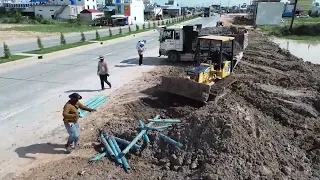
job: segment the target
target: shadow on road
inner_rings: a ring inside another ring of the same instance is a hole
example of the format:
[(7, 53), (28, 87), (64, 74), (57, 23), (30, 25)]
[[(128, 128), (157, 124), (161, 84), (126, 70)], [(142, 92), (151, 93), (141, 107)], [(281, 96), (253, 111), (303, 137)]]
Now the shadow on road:
[(65, 150), (55, 150), (58, 149), (65, 148), (65, 145), (59, 144), (44, 143), (42, 144), (35, 144), (28, 146), (24, 147), (20, 147), (15, 150), (15, 151), (21, 159), (22, 158), (37, 159), (34, 157), (29, 156), (26, 154), (36, 154), (40, 153), (45, 154), (64, 154), (66, 153)]
[(101, 89), (97, 89), (95, 90), (69, 90), (64, 92), (67, 93), (73, 93), (86, 92), (96, 92), (101, 91)]
[[(143, 65), (151, 65), (149, 66), (158, 65), (165, 65), (170, 64), (166, 60), (165, 58), (153, 57), (144, 57), (143, 60)], [(115, 65), (115, 67), (131, 67), (138, 66), (139, 62), (138, 56), (137, 58), (133, 58), (121, 61), (121, 64), (119, 65)]]

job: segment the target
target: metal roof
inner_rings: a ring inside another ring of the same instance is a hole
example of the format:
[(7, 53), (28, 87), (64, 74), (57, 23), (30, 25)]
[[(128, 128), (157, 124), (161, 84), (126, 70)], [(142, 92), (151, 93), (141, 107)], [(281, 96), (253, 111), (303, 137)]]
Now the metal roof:
[(230, 41), (235, 39), (234, 37), (224, 36), (217, 36), (213, 35), (209, 35), (207, 36), (202, 36), (197, 38), (202, 39), (206, 39), (220, 41), (225, 42)]

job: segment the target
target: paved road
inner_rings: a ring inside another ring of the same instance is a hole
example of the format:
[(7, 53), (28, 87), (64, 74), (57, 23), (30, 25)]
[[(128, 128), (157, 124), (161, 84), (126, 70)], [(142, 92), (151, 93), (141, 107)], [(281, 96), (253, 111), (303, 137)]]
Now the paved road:
[[(26, 41), (25, 43), (10, 45), (10, 42), (7, 42), (11, 51), (12, 54), (15, 54), (24, 52), (38, 49), (37, 41), (36, 38), (35, 39)], [(42, 40), (44, 47), (50, 47), (58, 45), (60, 45), (60, 36), (54, 36), (52, 37), (42, 38)], [(65, 38), (67, 42), (68, 43), (80, 42), (81, 37), (80, 33), (67, 33), (69, 34), (65, 34)], [(90, 40), (91, 39), (95, 39), (96, 36), (95, 31), (84, 32), (86, 39)], [(100, 29), (102, 30), (98, 30), (101, 37), (105, 36), (109, 36), (109, 29)], [(111, 28), (113, 36), (114, 35), (119, 33), (119, 27), (113, 27), (115, 28)], [(124, 33), (128, 33), (129, 31), (129, 26), (124, 26), (120, 28), (122, 28), (122, 32)], [(2, 53), (3, 45), (1, 42), (0, 47), (1, 51), (0, 52), (0, 57), (5, 55)], [(136, 27), (135, 25), (131, 25), (130, 27), (132, 31), (136, 31)], [(153, 27), (153, 22), (151, 22), (149, 26)], [(149, 23), (145, 23), (145, 27), (147, 28)], [(140, 25), (140, 29), (142, 29), (142, 25)]]
[[(0, 72), (0, 140), (0, 178), (6, 173), (16, 170), (20, 166), (30, 161), (23, 159), (21, 152), (37, 153), (37, 147), (42, 145), (38, 143), (45, 143), (52, 140), (64, 141), (65, 133), (56, 133), (64, 130), (61, 118), (61, 109), (71, 92), (79, 92), (83, 97), (84, 102), (95, 95), (99, 94), (100, 84), (99, 80), (96, 74), (97, 56), (102, 54), (105, 55), (111, 71), (110, 80), (113, 85), (113, 89), (107, 89), (103, 93), (107, 95), (145, 72), (152, 70), (162, 59), (157, 58), (158, 52), (158, 32), (153, 32), (148, 35), (140, 38), (134, 37), (128, 40), (111, 45), (98, 48), (93, 51), (86, 51), (75, 53), (61, 59), (56, 59), (39, 63), (5, 72)], [(135, 48), (137, 40), (142, 38), (147, 40), (147, 50), (145, 56), (145, 66), (137, 66), (137, 56)], [(214, 26), (218, 17), (198, 18), (195, 23), (201, 23), (205, 26)], [(19, 149), (18, 154), (14, 152), (17, 147)]]

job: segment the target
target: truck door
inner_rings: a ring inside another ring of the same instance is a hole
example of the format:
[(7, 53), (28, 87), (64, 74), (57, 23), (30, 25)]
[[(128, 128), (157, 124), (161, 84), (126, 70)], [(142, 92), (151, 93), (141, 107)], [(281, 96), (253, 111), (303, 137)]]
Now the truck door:
[(175, 31), (174, 37), (175, 41), (175, 49), (178, 51), (182, 51), (183, 49), (183, 43), (180, 41), (182, 40), (181, 37), (181, 31)]

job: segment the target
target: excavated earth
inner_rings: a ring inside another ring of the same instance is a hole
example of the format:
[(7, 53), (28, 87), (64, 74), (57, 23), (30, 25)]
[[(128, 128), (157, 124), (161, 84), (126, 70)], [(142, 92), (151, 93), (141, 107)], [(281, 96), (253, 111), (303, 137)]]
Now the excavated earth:
[(139, 97), (123, 104), (117, 109), (107, 109), (101, 117), (105, 119), (111, 119), (107, 122), (103, 121), (94, 129), (102, 129), (110, 134), (130, 140), (137, 134), (138, 119), (145, 120), (159, 114), (163, 118), (180, 118), (183, 122), (168, 130), (161, 132), (180, 142), (184, 145), (184, 149), (180, 150), (162, 141), (157, 132), (150, 132), (151, 143), (138, 152), (130, 152), (127, 156), (131, 169), (130, 174), (126, 174), (122, 168), (117, 166), (106, 157), (94, 163), (88, 163), (88, 159), (97, 153), (91, 144), (97, 142), (98, 131), (91, 131), (82, 136), (82, 148), (69, 158), (52, 162), (30, 170), (22, 179), (140, 179), (165, 179), (169, 180), (182, 179), (229, 179), (277, 179), (281, 180), (292, 179), (320, 179), (320, 148), (320, 113), (320, 66), (306, 62), (281, 49), (260, 33), (251, 31), (249, 35), (249, 45), (244, 53), (243, 60), (238, 65), (235, 72), (236, 82), (218, 97), (204, 105), (194, 101), (161, 92), (156, 86), (160, 81), (161, 75), (180, 75), (184, 67), (164, 65), (152, 72), (152, 76), (143, 78), (143, 84), (151, 84), (149, 88), (141, 90)]

